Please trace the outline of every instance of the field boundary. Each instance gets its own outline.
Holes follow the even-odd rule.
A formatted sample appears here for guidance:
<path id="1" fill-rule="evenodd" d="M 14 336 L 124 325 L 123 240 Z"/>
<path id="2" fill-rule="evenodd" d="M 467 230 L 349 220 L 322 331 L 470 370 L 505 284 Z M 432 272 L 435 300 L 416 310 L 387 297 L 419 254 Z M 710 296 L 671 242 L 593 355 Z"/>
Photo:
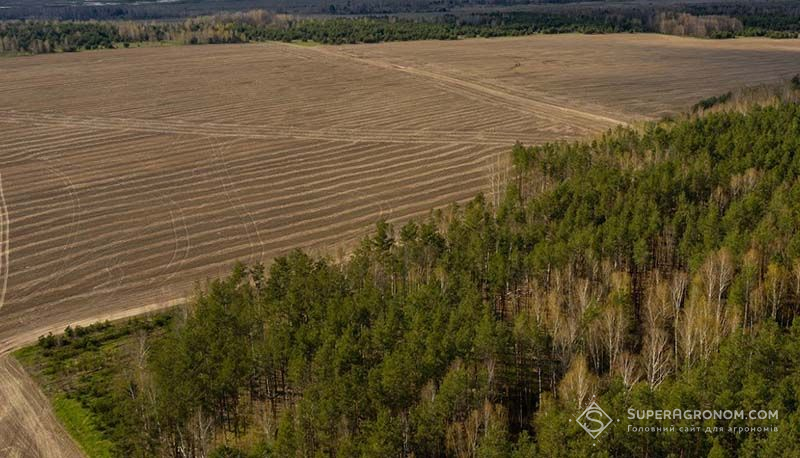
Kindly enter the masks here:
<path id="1" fill-rule="evenodd" d="M 88 326 L 95 323 L 107 321 L 117 321 L 145 314 L 159 311 L 185 303 L 187 300 L 186 296 L 181 298 L 160 302 L 108 313 L 95 315 L 91 317 L 77 320 L 63 320 L 57 323 L 44 326 L 18 334 L 6 340 L 0 342 L 0 358 L 6 357 L 12 352 L 18 349 L 31 344 L 36 343 L 38 338 L 49 333 L 58 334 L 62 333 L 67 326 Z"/>

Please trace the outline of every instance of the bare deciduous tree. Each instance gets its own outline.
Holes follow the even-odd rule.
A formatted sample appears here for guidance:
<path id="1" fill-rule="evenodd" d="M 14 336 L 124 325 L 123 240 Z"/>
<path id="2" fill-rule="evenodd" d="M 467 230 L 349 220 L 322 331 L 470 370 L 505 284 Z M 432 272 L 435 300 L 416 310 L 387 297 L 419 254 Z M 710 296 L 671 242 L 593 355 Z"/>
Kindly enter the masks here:
<path id="1" fill-rule="evenodd" d="M 646 376 L 649 386 L 653 389 L 657 388 L 666 378 L 670 373 L 672 368 L 671 363 L 672 359 L 669 354 L 669 338 L 667 333 L 660 329 L 652 329 L 645 337 L 642 352 L 642 358 Z"/>
<path id="2" fill-rule="evenodd" d="M 774 320 L 778 320 L 778 313 L 786 294 L 788 274 L 783 266 L 775 263 L 770 263 L 767 268 L 764 282 L 768 303 L 771 311 L 771 315 Z"/>
<path id="3" fill-rule="evenodd" d="M 613 369 L 621 378 L 625 386 L 629 389 L 640 380 L 640 372 L 636 357 L 627 352 L 623 352 L 617 359 L 616 363 Z"/>
<path id="4" fill-rule="evenodd" d="M 717 252 L 710 255 L 700 269 L 701 280 L 706 294 L 706 302 L 713 305 L 715 315 L 717 320 L 722 323 L 724 310 L 724 302 L 723 298 L 728 288 L 733 277 L 734 271 L 733 259 L 730 253 L 727 249 L 723 248 Z"/>
<path id="5" fill-rule="evenodd" d="M 681 311 L 685 299 L 688 282 L 688 275 L 684 272 L 677 272 L 673 274 L 670 290 L 670 295 L 673 311 L 673 338 L 674 356 L 677 366 L 678 352 L 678 337 L 679 319 L 681 315 Z"/>
<path id="6" fill-rule="evenodd" d="M 585 356 L 581 354 L 577 354 L 573 359 L 569 369 L 565 375 L 559 386 L 559 393 L 562 398 L 570 402 L 574 402 L 578 408 L 583 408 L 584 404 L 591 396 L 594 392 L 596 385 L 596 377 L 589 372 Z"/>
<path id="7" fill-rule="evenodd" d="M 620 304 L 615 303 L 607 304 L 600 317 L 599 322 L 601 323 L 604 340 L 605 348 L 609 358 L 609 367 L 614 367 L 622 350 L 626 330 L 629 324 L 626 316 Z"/>

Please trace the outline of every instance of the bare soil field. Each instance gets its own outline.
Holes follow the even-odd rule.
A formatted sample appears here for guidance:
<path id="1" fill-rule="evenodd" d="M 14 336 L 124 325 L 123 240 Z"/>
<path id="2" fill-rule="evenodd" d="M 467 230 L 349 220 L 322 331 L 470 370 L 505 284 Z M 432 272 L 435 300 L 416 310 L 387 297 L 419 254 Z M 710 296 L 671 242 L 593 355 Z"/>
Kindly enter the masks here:
<path id="1" fill-rule="evenodd" d="M 800 51 L 800 40 L 737 39 L 733 40 L 704 40 L 652 34 L 576 35 L 572 34 L 446 42 L 400 42 L 375 45 L 342 46 L 334 48 L 355 58 L 442 75 L 448 75 L 489 87 L 500 88 L 505 92 L 548 102 L 556 105 L 579 107 L 585 111 L 619 117 L 626 120 L 657 117 L 685 110 L 702 98 L 750 85 L 770 82 L 791 77 L 798 72 L 797 56 Z"/>
<path id="2" fill-rule="evenodd" d="M 449 84 L 307 48 L 276 44 L 272 45 L 191 47 L 110 51 L 4 60 L 0 83 L 0 146 L 3 152 L 0 168 L 11 252 L 0 333 L 0 349 L 23 330 L 53 324 L 63 329 L 70 321 L 172 300 L 192 291 L 193 282 L 225 272 L 234 260 L 266 261 L 295 247 L 326 247 L 358 237 L 381 216 L 395 220 L 426 214 L 429 208 L 468 198 L 488 184 L 486 165 L 516 140 L 533 142 L 586 135 L 614 124 L 597 120 L 591 115 L 530 106 L 527 100 Z"/>
<path id="3" fill-rule="evenodd" d="M 396 222 L 427 214 L 429 209 L 464 200 L 489 187 L 493 166 L 515 141 L 531 143 L 582 138 L 626 121 L 646 119 L 683 110 L 698 100 L 742 85 L 776 80 L 800 72 L 800 42 L 759 40 L 705 41 L 652 35 L 576 36 L 566 35 L 509 39 L 403 43 L 333 47 L 303 47 L 279 44 L 146 48 L 0 59 L 0 354 L 71 324 L 122 317 L 175 303 L 192 291 L 194 283 L 226 272 L 235 260 L 265 262 L 296 247 L 331 253 L 362 236 L 381 217 Z M 24 398 L 0 389 L 0 404 L 9 403 L 8 412 L 25 411 Z M 11 415 L 0 416 L 0 430 L 9 430 Z"/>

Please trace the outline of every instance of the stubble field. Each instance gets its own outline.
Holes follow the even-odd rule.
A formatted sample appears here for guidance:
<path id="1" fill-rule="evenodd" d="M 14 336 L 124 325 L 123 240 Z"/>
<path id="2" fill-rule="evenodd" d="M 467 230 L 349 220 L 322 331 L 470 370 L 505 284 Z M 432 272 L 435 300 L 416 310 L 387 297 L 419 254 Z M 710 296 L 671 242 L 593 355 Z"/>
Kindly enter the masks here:
<path id="1" fill-rule="evenodd" d="M 294 248 L 311 248 L 330 253 L 362 236 L 379 217 L 399 222 L 488 189 L 498 161 L 516 140 L 527 144 L 586 137 L 618 124 L 682 111 L 697 100 L 741 86 L 785 78 L 800 71 L 800 43 L 760 40 L 704 41 L 650 35 L 562 36 L 451 42 L 420 42 L 332 47 L 305 47 L 281 44 L 148 48 L 0 59 L 0 349 L 0 354 L 63 326 L 128 315 L 170 304 L 190 293 L 194 283 L 226 272 L 235 260 L 265 262 Z M 0 426 L 27 408 L 22 400 L 6 400 Z M 5 438 L 14 451 L 31 440 Z M 8 383 L 0 398 L 13 397 Z"/>

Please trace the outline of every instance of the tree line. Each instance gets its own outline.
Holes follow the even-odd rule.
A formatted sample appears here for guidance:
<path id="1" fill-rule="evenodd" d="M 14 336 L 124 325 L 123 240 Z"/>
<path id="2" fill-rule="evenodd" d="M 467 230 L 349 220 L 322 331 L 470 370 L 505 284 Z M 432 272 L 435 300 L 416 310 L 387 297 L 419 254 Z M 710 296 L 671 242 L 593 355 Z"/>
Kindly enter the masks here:
<path id="1" fill-rule="evenodd" d="M 684 12 L 697 16 L 718 15 L 733 17 L 739 20 L 744 28 L 742 35 L 751 36 L 768 36 L 778 38 L 796 37 L 800 29 L 800 5 L 790 0 L 780 0 L 767 2 L 736 2 L 714 3 L 716 2 L 688 4 L 683 7 Z"/>
<path id="2" fill-rule="evenodd" d="M 465 15 L 447 15 L 406 19 L 388 16 L 351 18 L 331 17 L 317 19 L 299 18 L 257 10 L 240 13 L 227 13 L 189 18 L 182 21 L 0 21 L 0 52 L 32 54 L 118 47 L 139 43 L 166 41 L 183 44 L 236 43 L 258 41 L 309 41 L 326 44 L 367 43 L 431 39 L 446 40 L 476 37 L 518 36 L 532 34 L 650 32 L 710 38 L 729 38 L 746 35 L 764 35 L 776 38 L 792 38 L 798 36 L 797 22 L 781 20 L 754 20 L 750 15 L 743 19 L 722 15 L 696 15 L 670 10 L 648 10 L 632 7 L 618 8 L 593 8 L 564 7 L 551 11 L 474 13 Z"/>
<path id="3" fill-rule="evenodd" d="M 238 265 L 230 275 L 199 287 L 191 303 L 175 312 L 165 335 L 136 346 L 139 364 L 113 375 L 115 450 L 120 456 L 427 456 L 487 457 L 574 456 L 792 456 L 800 451 L 796 423 L 800 416 L 800 324 L 795 323 L 800 299 L 800 104 L 777 100 L 767 105 L 734 110 L 710 109 L 700 115 L 648 124 L 642 128 L 619 127 L 592 141 L 513 147 L 510 180 L 505 190 L 397 227 L 382 221 L 347 259 L 314 258 L 297 250 L 269 265 Z M 616 425 L 597 444 L 572 421 L 593 397 L 620 417 L 627 407 L 658 409 L 706 406 L 780 409 L 776 432 L 733 435 L 630 434 Z M 703 426 L 743 426 L 747 423 L 718 420 Z"/>
<path id="4" fill-rule="evenodd" d="M 412 20 L 389 17 L 355 18 L 298 19 L 257 10 L 243 13 L 224 14 L 191 18 L 181 22 L 157 21 L 142 22 L 126 21 L 97 21 L 81 22 L 59 21 L 18 21 L 0 22 L 0 51 L 32 54 L 125 46 L 136 43 L 168 41 L 183 44 L 236 43 L 258 41 L 310 41 L 326 44 L 367 43 L 432 39 L 445 40 L 475 37 L 517 36 L 538 33 L 607 33 L 627 31 L 644 31 L 636 20 L 619 17 L 605 17 L 586 15 L 573 17 L 555 14 L 521 13 L 496 13 L 476 15 L 460 19 L 453 15 L 430 20 Z"/>

